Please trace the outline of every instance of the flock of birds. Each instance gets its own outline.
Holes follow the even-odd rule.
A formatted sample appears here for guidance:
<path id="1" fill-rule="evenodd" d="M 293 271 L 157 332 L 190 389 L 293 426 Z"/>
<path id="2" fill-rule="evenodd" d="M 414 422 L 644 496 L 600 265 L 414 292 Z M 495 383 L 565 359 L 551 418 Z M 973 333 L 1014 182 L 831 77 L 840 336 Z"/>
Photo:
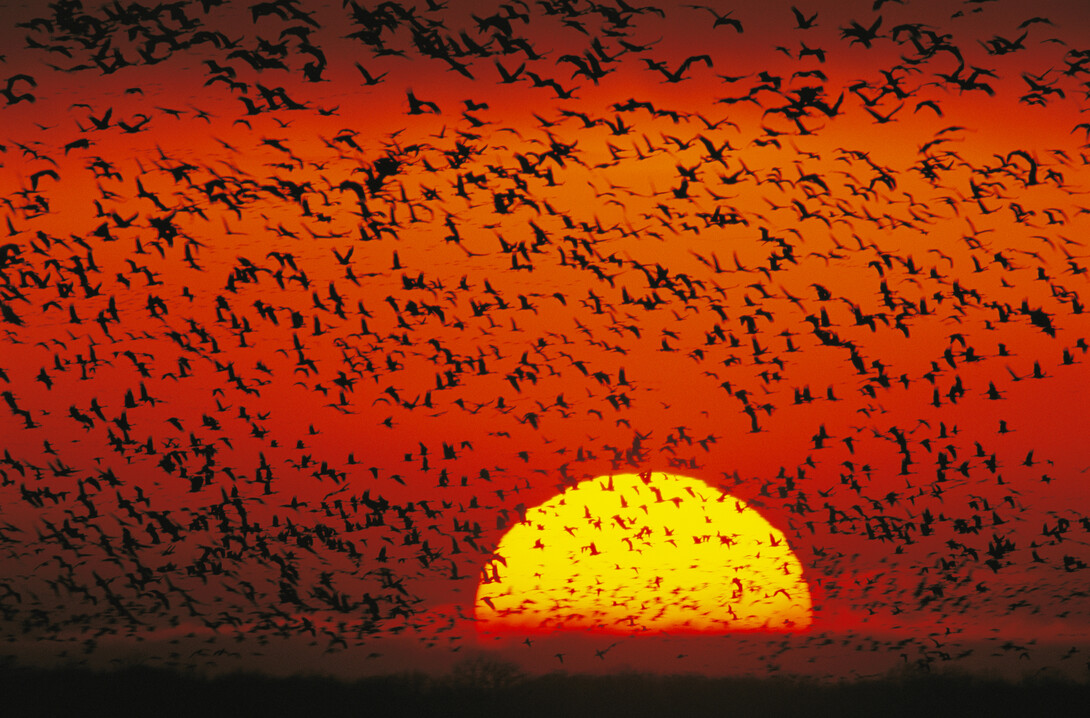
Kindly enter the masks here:
<path id="1" fill-rule="evenodd" d="M 878 635 L 866 647 L 924 666 L 991 654 L 1038 659 L 1032 637 L 1067 644 L 1056 665 L 1083 665 L 1088 614 L 1086 456 L 1080 444 L 1089 328 L 1081 295 L 1090 272 L 1085 228 L 1090 52 L 1077 24 L 998 0 L 865 2 L 754 8 L 583 0 L 452 3 L 179 0 L 157 4 L 56 0 L 38 16 L 6 14 L 7 53 L 0 64 L 3 230 L 0 251 L 0 633 L 11 655 L 89 662 L 139 644 L 163 646 L 152 658 L 174 666 L 243 665 L 277 639 L 304 640 L 325 651 L 368 650 L 378 636 L 406 635 L 435 650 L 457 650 L 473 637 L 472 594 L 504 530 L 557 491 L 611 472 L 667 471 L 698 477 L 748 502 L 784 531 L 815 591 L 815 645 L 842 631 Z"/>

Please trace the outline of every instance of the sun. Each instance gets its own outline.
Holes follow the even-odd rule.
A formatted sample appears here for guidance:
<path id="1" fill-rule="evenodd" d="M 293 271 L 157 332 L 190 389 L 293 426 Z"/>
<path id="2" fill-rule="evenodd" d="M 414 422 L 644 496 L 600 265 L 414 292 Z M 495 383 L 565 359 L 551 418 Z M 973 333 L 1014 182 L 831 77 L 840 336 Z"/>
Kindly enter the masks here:
<path id="1" fill-rule="evenodd" d="M 584 482 L 525 512 L 525 518 L 507 531 L 482 573 L 475 604 L 478 627 L 481 632 L 545 632 L 569 629 L 624 633 L 669 632 L 721 633 L 752 630 L 797 631 L 810 627 L 812 616 L 811 594 L 799 562 L 782 534 L 750 506 L 699 480 L 676 475 L 649 472 L 601 477 Z"/>

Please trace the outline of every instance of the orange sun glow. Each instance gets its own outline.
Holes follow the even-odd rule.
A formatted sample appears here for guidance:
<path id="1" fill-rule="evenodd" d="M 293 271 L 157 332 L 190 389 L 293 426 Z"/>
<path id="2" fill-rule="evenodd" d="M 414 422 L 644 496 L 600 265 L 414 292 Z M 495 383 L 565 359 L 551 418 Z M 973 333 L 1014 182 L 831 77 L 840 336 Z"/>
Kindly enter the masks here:
<path id="1" fill-rule="evenodd" d="M 801 565 L 781 533 L 750 506 L 699 480 L 675 475 L 648 472 L 601 477 L 582 483 L 525 512 L 525 518 L 507 530 L 491 560 L 485 565 L 476 598 L 476 615 L 481 632 L 530 632 L 575 629 L 625 633 L 659 632 L 725 632 L 749 630 L 802 630 L 811 624 L 811 596 Z"/>

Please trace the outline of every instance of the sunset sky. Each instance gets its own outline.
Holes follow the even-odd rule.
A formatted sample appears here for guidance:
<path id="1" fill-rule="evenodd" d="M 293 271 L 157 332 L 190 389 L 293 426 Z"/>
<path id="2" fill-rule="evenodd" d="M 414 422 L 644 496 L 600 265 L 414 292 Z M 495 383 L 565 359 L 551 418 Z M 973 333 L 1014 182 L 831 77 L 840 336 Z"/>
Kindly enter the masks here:
<path id="1" fill-rule="evenodd" d="M 491 651 L 527 669 L 868 676 L 902 666 L 1085 676 L 1090 665 L 1088 375 L 1090 22 L 1077 1 L 912 0 L 710 3 L 543 0 L 536 2 L 177 2 L 158 5 L 67 1 L 0 3 L 0 195 L 0 654 L 33 665 L 155 665 L 186 669 L 371 675 L 412 669 L 443 670 L 473 651 Z"/>

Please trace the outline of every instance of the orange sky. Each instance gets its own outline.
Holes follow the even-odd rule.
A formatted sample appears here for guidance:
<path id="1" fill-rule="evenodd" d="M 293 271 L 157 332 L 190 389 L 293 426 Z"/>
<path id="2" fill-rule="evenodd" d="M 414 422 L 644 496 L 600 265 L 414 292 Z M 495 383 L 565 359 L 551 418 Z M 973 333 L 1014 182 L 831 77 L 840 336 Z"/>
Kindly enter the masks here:
<path id="1" fill-rule="evenodd" d="M 297 643 L 368 673 L 447 662 L 478 641 L 471 620 L 477 581 L 513 517 L 580 481 L 615 473 L 672 472 L 702 480 L 753 506 L 788 539 L 816 596 L 812 631 L 797 639 L 799 671 L 830 636 L 840 636 L 836 672 L 848 675 L 858 642 L 879 636 L 890 660 L 943 661 L 921 637 L 936 632 L 957 665 L 987 668 L 991 641 L 1048 640 L 1032 664 L 1066 669 L 1086 635 L 1086 381 L 1086 77 L 1085 16 L 1074 2 L 903 2 L 799 3 L 815 27 L 799 29 L 790 2 L 736 9 L 716 28 L 714 11 L 679 3 L 406 3 L 177 4 L 179 14 L 133 6 L 5 6 L 2 115 L 1 383 L 0 630 L 23 660 L 104 662 L 176 632 L 190 653 L 205 639 L 239 654 L 212 663 L 291 671 L 293 659 L 262 659 Z M 718 644 L 691 639 L 679 651 L 716 665 Z M 555 649 L 517 654 L 528 665 L 551 668 Z M 193 663 L 168 646 L 154 660 Z M 412 115 L 407 93 L 434 105 Z M 652 667 L 657 648 L 631 652 Z"/>

